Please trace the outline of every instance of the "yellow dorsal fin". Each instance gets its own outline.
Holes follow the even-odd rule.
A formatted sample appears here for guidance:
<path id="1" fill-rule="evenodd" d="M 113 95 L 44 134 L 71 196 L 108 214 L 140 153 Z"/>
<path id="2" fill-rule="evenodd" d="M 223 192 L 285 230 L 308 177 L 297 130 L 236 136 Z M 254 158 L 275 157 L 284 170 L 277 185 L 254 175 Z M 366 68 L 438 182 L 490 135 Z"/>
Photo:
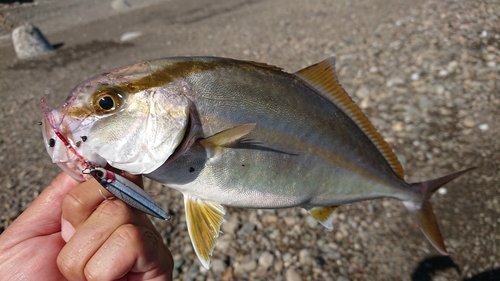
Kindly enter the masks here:
<path id="1" fill-rule="evenodd" d="M 339 83 L 335 73 L 335 58 L 333 57 L 294 73 L 312 87 L 320 92 L 323 96 L 329 100 L 342 110 L 345 114 L 351 118 L 355 123 L 375 145 L 398 176 L 402 179 L 404 178 L 404 172 L 402 167 L 395 154 L 389 146 L 376 130 L 368 119 L 351 99 Z"/>
<path id="2" fill-rule="evenodd" d="M 190 195 L 184 194 L 184 198 L 186 218 L 186 222 L 193 247 L 200 261 L 205 268 L 209 269 L 210 265 L 210 257 L 215 246 L 223 219 L 225 212 L 223 206 L 217 203 L 202 200 L 196 197 Z"/>
<path id="3" fill-rule="evenodd" d="M 324 226 L 328 229 L 331 230 L 333 229 L 333 221 L 332 223 L 333 215 L 334 211 L 336 210 L 338 206 L 330 206 L 328 207 L 315 207 L 310 209 L 309 212 L 310 214 Z"/>

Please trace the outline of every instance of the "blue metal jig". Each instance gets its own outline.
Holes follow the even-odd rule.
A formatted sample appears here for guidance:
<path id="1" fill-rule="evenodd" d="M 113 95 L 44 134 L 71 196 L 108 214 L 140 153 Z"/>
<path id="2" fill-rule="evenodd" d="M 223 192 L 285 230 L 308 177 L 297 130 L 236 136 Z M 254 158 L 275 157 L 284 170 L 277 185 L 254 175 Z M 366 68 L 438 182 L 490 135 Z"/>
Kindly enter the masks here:
<path id="1" fill-rule="evenodd" d="M 128 205 L 152 216 L 166 220 L 170 219 L 170 217 L 160 206 L 156 204 L 152 197 L 148 195 L 145 191 L 132 182 L 125 178 L 112 172 L 102 168 L 89 168 L 88 174 L 92 175 L 99 183 L 115 197 L 121 200 Z"/>

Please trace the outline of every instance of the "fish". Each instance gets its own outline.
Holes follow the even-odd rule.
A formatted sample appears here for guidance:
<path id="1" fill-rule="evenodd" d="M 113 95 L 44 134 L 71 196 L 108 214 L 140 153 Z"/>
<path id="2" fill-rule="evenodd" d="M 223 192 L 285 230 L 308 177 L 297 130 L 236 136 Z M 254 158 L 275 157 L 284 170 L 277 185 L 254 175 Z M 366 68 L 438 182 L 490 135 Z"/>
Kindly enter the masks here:
<path id="1" fill-rule="evenodd" d="M 133 174 L 140 174 L 183 193 L 188 233 L 195 251 L 202 265 L 207 268 L 226 213 L 224 206 L 271 209 L 301 207 L 305 209 L 326 228 L 333 229 L 333 214 L 339 205 L 381 198 L 394 198 L 401 201 L 431 244 L 442 254 L 448 255 L 429 199 L 437 189 L 474 168 L 465 169 L 433 180 L 409 184 L 405 181 L 403 168 L 391 148 L 341 86 L 335 72 L 335 58 L 330 58 L 293 73 L 287 73 L 281 68 L 263 63 L 215 57 L 174 57 L 143 62 L 119 68 L 88 79 L 74 88 L 61 107 L 45 111 L 42 130 L 46 148 L 53 161 L 74 178 L 83 182 L 88 176 L 81 172 L 90 167 L 111 167 Z"/>

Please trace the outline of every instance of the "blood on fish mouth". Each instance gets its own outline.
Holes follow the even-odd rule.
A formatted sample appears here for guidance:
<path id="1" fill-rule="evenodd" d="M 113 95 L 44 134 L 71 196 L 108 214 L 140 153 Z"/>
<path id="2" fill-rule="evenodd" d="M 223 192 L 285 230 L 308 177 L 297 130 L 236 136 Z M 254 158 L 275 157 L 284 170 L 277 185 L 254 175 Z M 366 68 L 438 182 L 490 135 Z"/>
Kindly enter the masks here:
<path id="1" fill-rule="evenodd" d="M 60 121 L 58 125 L 55 124 L 56 122 L 53 114 L 47 103 L 45 98 L 43 96 L 38 104 L 37 102 L 37 107 L 41 110 L 44 115 L 45 119 L 54 132 L 54 133 L 63 143 L 78 159 L 81 165 L 85 168 L 90 167 L 92 164 L 88 161 L 86 161 L 84 157 L 79 154 L 67 139 L 61 132 L 60 128 L 63 122 L 70 107 L 74 100 L 74 98 L 71 99 L 62 106 L 66 107 Z M 49 144 L 50 148 L 55 146 L 55 140 L 50 137 Z"/>

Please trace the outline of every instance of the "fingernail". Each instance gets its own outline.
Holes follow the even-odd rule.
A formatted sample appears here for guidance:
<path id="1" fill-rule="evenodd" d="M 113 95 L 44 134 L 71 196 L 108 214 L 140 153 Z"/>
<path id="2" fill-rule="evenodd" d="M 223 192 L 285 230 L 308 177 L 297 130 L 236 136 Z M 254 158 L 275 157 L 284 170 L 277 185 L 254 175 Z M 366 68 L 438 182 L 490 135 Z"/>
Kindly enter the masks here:
<path id="1" fill-rule="evenodd" d="M 61 218 L 61 235 L 64 241 L 67 242 L 69 241 L 74 234 L 76 230 L 75 229 L 68 221 L 63 218 Z"/>

